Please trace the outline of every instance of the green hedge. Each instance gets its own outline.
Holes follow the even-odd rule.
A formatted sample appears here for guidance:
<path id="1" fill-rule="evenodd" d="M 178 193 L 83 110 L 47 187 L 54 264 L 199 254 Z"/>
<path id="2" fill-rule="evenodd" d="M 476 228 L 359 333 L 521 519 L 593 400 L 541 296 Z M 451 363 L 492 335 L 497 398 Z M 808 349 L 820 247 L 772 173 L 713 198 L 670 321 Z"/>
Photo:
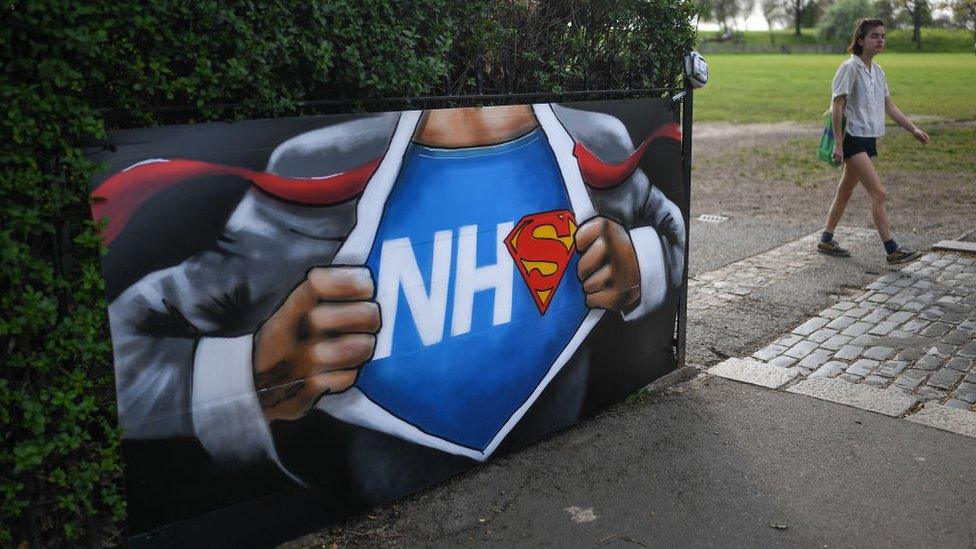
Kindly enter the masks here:
<path id="1" fill-rule="evenodd" d="M 125 512 L 109 338 L 98 255 L 104 250 L 89 216 L 87 184 L 98 167 L 84 157 L 79 145 L 117 128 L 177 122 L 294 114 L 301 101 L 319 99 L 624 88 L 670 85 L 678 82 L 681 55 L 694 42 L 692 0 L 596 0 L 589 2 L 514 0 L 379 0 L 202 2 L 158 1 L 75 2 L 64 0 L 5 2 L 0 13 L 0 165 L 0 278 L 3 313 L 0 331 L 0 545 L 114 544 L 123 541 Z M 164 107 L 190 107 L 175 114 Z"/>

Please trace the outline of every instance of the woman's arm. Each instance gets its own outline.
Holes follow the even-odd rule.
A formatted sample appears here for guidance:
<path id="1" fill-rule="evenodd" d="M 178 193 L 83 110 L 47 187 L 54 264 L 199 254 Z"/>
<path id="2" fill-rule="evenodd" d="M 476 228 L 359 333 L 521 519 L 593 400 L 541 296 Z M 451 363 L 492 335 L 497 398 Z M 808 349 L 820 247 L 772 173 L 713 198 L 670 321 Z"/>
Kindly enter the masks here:
<path id="1" fill-rule="evenodd" d="M 893 102 L 889 96 L 885 96 L 885 112 L 890 117 L 900 126 L 910 133 L 923 144 L 928 142 L 929 138 L 928 134 L 914 125 L 900 110 Z"/>
<path id="2" fill-rule="evenodd" d="M 836 165 L 839 165 L 843 160 L 843 146 L 844 132 L 843 115 L 846 104 L 846 95 L 841 95 L 834 98 L 832 104 L 832 124 L 835 144 L 832 156 Z"/>

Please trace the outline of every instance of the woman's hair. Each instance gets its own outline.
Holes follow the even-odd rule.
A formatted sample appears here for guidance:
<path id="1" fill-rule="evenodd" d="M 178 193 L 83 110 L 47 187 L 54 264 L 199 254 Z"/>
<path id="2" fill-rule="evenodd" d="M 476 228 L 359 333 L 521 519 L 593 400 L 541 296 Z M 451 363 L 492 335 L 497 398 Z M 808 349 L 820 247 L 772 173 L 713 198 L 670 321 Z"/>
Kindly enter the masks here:
<path id="1" fill-rule="evenodd" d="M 863 46 L 857 42 L 861 39 L 864 39 L 868 32 L 874 28 L 885 25 L 880 18 L 862 18 L 857 20 L 855 24 L 851 41 L 847 49 L 848 52 L 860 56 L 863 52 Z"/>

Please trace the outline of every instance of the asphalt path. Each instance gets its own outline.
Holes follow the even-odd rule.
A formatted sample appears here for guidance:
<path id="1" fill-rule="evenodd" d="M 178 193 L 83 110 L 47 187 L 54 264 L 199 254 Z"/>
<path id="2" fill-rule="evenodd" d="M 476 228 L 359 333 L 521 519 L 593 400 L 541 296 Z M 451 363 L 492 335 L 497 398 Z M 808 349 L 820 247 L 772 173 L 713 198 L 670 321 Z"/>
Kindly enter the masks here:
<path id="1" fill-rule="evenodd" d="M 291 542 L 288 546 L 383 546 L 396 547 L 477 545 L 520 546 L 626 546 L 975 547 L 976 539 L 976 440 L 845 406 L 715 378 L 699 378 L 616 407 L 520 452 L 503 456 L 432 489 L 377 509 L 364 517 Z M 852 246 L 852 257 L 802 269 L 759 290 L 739 302 L 692 314 L 688 323 L 688 362 L 705 368 L 729 356 L 746 356 L 846 295 L 853 294 L 887 271 L 879 243 L 872 240 Z M 767 251 L 817 230 L 817 225 L 782 220 L 733 218 L 719 224 L 692 221 L 689 272 L 692 277 Z M 939 241 L 940 235 L 913 234 L 904 239 L 909 246 L 924 247 Z"/>
<path id="2" fill-rule="evenodd" d="M 832 258 L 823 264 L 791 273 L 784 280 L 761 289 L 735 306 L 689 315 L 687 352 L 689 365 L 710 366 L 730 356 L 746 356 L 835 302 L 839 296 L 855 293 L 881 275 L 889 271 L 880 241 L 850 243 L 851 258 Z M 731 217 L 722 223 L 710 223 L 693 220 L 690 229 L 690 245 L 689 276 L 694 277 L 795 240 L 820 229 L 818 225 L 778 220 Z M 919 249 L 928 247 L 940 240 L 939 235 L 910 234 L 902 238 L 904 245 Z"/>
<path id="3" fill-rule="evenodd" d="M 640 405 L 623 405 L 564 434 L 512 456 L 505 457 L 444 486 L 398 505 L 395 522 L 382 529 L 386 516 L 357 525 L 378 534 L 368 544 L 382 540 L 393 546 L 466 546 L 471 545 L 581 547 L 607 546 L 692 547 L 788 546 L 793 547 L 969 547 L 976 539 L 972 494 L 976 488 L 972 459 L 975 444 L 969 439 L 852 408 L 718 379 L 693 382 Z"/>

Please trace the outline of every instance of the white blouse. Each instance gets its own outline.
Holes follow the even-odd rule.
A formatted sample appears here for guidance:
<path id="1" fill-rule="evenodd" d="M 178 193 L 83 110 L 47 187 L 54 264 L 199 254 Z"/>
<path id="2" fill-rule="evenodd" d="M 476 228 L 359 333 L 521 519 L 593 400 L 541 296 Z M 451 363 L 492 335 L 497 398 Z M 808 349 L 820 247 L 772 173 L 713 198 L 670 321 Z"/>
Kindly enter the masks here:
<path id="1" fill-rule="evenodd" d="M 884 71 L 878 64 L 872 61 L 870 70 L 858 56 L 852 55 L 850 59 L 841 64 L 836 73 L 832 85 L 832 101 L 841 96 L 846 96 L 846 104 L 844 113 L 847 118 L 846 132 L 853 136 L 862 137 L 879 137 L 885 134 L 885 99 L 889 94 Z"/>

